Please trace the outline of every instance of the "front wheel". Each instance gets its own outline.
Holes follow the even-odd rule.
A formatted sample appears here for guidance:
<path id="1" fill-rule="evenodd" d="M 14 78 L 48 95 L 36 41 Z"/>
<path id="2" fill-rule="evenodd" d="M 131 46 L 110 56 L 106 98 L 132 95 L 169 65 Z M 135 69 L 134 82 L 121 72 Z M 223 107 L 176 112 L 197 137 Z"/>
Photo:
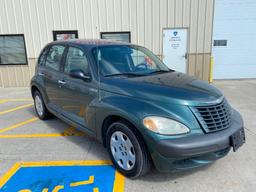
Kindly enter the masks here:
<path id="1" fill-rule="evenodd" d="M 107 147 L 112 161 L 115 167 L 123 174 L 128 177 L 136 178 L 143 175 L 149 170 L 151 165 L 149 156 L 145 145 L 142 139 L 139 135 L 134 132 L 136 132 L 130 124 L 125 121 L 119 121 L 110 125 L 107 132 Z"/>

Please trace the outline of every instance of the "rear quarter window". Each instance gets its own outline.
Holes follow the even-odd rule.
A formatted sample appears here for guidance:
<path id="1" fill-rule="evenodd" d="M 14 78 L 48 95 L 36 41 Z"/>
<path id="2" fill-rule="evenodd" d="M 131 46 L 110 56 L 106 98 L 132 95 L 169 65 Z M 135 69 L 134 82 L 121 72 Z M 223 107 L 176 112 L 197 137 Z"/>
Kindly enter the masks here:
<path id="1" fill-rule="evenodd" d="M 40 55 L 38 60 L 38 64 L 39 66 L 43 66 L 45 63 L 46 56 L 48 51 L 48 47 L 47 47 L 45 48 L 44 48 Z"/>

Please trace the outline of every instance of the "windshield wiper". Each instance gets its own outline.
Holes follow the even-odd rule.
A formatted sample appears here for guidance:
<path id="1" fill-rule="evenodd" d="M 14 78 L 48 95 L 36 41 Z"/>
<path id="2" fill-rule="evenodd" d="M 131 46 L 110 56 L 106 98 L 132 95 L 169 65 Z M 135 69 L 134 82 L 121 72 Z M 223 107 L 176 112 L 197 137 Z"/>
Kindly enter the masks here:
<path id="1" fill-rule="evenodd" d="M 172 71 L 174 70 L 158 70 L 148 73 L 149 74 L 162 73 L 174 72 Z"/>
<path id="2" fill-rule="evenodd" d="M 146 75 L 144 74 L 133 73 L 125 72 L 123 73 L 117 73 L 104 75 L 104 77 L 119 76 L 142 76 Z"/>

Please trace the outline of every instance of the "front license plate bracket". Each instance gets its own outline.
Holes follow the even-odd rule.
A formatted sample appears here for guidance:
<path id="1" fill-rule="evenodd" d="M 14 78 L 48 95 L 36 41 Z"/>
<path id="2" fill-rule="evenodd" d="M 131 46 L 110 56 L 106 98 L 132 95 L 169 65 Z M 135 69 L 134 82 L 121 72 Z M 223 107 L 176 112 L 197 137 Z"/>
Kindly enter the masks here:
<path id="1" fill-rule="evenodd" d="M 238 131 L 232 135 L 231 135 L 230 139 L 231 145 L 233 148 L 233 150 L 234 152 L 238 150 L 237 149 L 243 145 L 244 142 L 245 144 L 245 134 L 243 129 L 242 129 Z"/>

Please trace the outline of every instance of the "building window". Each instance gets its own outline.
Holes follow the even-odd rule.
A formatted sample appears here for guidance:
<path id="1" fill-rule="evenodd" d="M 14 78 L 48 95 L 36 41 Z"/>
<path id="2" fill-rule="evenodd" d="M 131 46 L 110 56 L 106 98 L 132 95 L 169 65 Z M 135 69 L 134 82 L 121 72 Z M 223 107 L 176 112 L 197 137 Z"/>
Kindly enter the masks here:
<path id="1" fill-rule="evenodd" d="M 214 40 L 214 46 L 227 46 L 227 40 Z"/>
<path id="2" fill-rule="evenodd" d="M 54 41 L 59 40 L 64 40 L 73 39 L 77 39 L 78 37 L 78 31 L 76 30 L 69 30 L 67 31 L 53 31 L 53 37 Z"/>
<path id="3" fill-rule="evenodd" d="M 14 64 L 12 65 L 23 64 L 27 64 L 27 59 L 25 41 L 24 36 L 23 34 L 20 34 L 16 35 L 0 35 L 0 65 L 9 65 Z"/>
<path id="4" fill-rule="evenodd" d="M 130 33 L 131 32 L 101 32 L 101 39 L 104 39 L 116 41 L 128 42 L 129 43 L 131 42 Z"/>

